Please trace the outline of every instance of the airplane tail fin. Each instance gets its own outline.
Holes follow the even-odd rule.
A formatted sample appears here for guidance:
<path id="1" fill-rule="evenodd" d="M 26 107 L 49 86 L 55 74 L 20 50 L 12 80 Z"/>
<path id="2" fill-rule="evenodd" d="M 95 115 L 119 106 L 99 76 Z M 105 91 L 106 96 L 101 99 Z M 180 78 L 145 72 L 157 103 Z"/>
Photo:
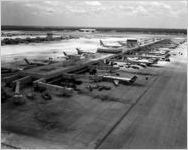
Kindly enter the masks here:
<path id="1" fill-rule="evenodd" d="M 104 46 L 104 42 L 103 44 L 102 40 L 100 40 L 100 46 Z"/>
<path id="2" fill-rule="evenodd" d="M 137 77 L 138 76 L 133 76 L 130 81 L 130 83 L 134 83 L 136 81 Z"/>
<path id="3" fill-rule="evenodd" d="M 67 53 L 63 51 L 64 55 L 67 56 Z"/>
<path id="4" fill-rule="evenodd" d="M 24 60 L 29 66 L 31 64 L 27 58 L 24 58 Z"/>
<path id="5" fill-rule="evenodd" d="M 122 45 L 123 45 L 122 42 L 118 41 L 119 44 Z"/>
<path id="6" fill-rule="evenodd" d="M 78 48 L 76 48 L 78 54 L 81 55 L 82 53 L 80 49 Z"/>

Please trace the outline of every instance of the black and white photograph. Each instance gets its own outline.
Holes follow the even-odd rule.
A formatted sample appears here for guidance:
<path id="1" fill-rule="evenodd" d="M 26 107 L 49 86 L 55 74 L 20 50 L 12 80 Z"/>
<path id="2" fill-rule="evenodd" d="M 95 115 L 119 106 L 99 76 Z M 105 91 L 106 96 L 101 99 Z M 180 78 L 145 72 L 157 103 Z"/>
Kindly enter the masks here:
<path id="1" fill-rule="evenodd" d="M 8 149 L 187 149 L 187 23 L 187 0 L 181 0 L 56 0 L 1 0 L 1 149 Z"/>

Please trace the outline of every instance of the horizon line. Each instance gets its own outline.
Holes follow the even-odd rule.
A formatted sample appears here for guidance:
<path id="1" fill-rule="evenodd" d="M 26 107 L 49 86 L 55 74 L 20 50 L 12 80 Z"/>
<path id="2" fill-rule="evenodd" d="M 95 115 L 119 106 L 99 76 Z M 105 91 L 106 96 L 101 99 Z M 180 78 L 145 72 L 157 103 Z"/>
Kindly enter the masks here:
<path id="1" fill-rule="evenodd" d="M 97 27 L 91 26 L 49 26 L 33 25 L 29 26 L 31 25 L 1 25 L 1 30 L 2 28 L 11 27 L 18 27 L 22 28 L 20 27 L 26 28 L 30 28 L 28 27 L 33 28 L 31 27 L 36 28 L 60 28 L 58 29 L 65 28 L 91 28 L 106 29 L 165 29 L 169 30 L 167 29 L 172 30 L 187 30 L 187 28 L 165 28 L 157 27 L 159 28 L 155 27 L 110 27 L 96 26 Z"/>

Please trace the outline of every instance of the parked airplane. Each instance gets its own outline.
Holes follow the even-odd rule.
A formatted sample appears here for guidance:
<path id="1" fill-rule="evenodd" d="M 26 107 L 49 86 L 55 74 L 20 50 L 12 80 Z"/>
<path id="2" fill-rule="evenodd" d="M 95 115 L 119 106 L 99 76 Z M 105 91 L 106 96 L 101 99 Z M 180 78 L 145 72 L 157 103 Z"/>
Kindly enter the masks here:
<path id="1" fill-rule="evenodd" d="M 164 59 L 169 58 L 170 54 L 162 55 L 157 55 L 147 54 L 143 54 L 139 56 L 142 56 L 140 57 L 151 58 Z"/>
<path id="2" fill-rule="evenodd" d="M 166 55 L 170 52 L 168 51 L 150 51 L 152 52 L 148 52 L 148 54 L 157 55 L 159 56 Z"/>
<path id="3" fill-rule="evenodd" d="M 130 65 L 131 68 L 136 69 L 140 69 L 140 65 L 139 64 L 137 65 Z"/>
<path id="4" fill-rule="evenodd" d="M 121 62 L 115 61 L 113 67 L 117 67 L 121 69 L 122 68 L 127 68 L 140 69 L 140 67 L 144 67 L 145 69 L 146 65 L 142 63 L 132 63 L 126 62 L 128 63 L 124 62 Z"/>
<path id="5" fill-rule="evenodd" d="M 97 48 L 97 53 L 106 53 L 117 54 L 122 52 L 123 50 L 124 49 L 120 47 L 118 48 L 110 48 L 104 47 L 101 47 Z"/>
<path id="6" fill-rule="evenodd" d="M 93 52 L 85 52 L 81 50 L 78 48 L 76 48 L 76 49 L 78 53 L 78 55 L 87 54 L 85 55 L 90 54 L 96 54 Z"/>
<path id="7" fill-rule="evenodd" d="M 26 58 L 24 58 L 24 61 L 29 65 L 41 66 L 45 65 L 49 65 L 49 64 L 53 62 L 51 61 L 50 59 L 48 63 L 40 62 L 31 62 Z"/>
<path id="8" fill-rule="evenodd" d="M 123 46 L 126 46 L 127 44 L 127 42 L 122 41 L 118 41 L 119 44 Z"/>
<path id="9" fill-rule="evenodd" d="M 100 42 L 100 46 L 110 48 L 120 48 L 124 46 L 117 44 L 119 45 L 105 45 L 102 41 L 101 39 Z"/>
<path id="10" fill-rule="evenodd" d="M 144 59 L 132 58 L 123 57 L 123 59 L 119 61 L 114 61 L 119 63 L 120 62 L 124 63 L 123 62 L 127 64 L 135 64 L 145 68 L 146 67 L 152 65 L 150 64 L 154 64 L 154 61 L 149 61 L 148 59 Z"/>
<path id="11" fill-rule="evenodd" d="M 145 63 L 145 64 L 149 66 L 153 64 L 157 63 L 160 57 L 152 57 L 141 55 L 129 55 L 129 59 L 127 59 L 131 62 Z"/>
<path id="12" fill-rule="evenodd" d="M 130 58 L 124 57 L 124 61 L 126 61 L 130 63 L 139 65 L 141 66 L 142 65 L 142 67 L 144 63 L 146 65 L 149 66 L 151 65 L 154 64 L 154 62 L 147 59 L 142 59 L 134 58 Z M 141 64 L 141 65 L 140 65 L 140 64 Z"/>
<path id="13" fill-rule="evenodd" d="M 120 83 L 126 83 L 130 84 L 131 82 L 131 84 L 135 82 L 137 78 L 137 76 L 133 76 L 132 78 L 128 78 L 116 76 L 112 76 L 108 75 L 110 76 L 102 76 L 103 79 L 109 81 L 113 81 L 114 84 L 117 85 Z"/>
<path id="14" fill-rule="evenodd" d="M 68 60 L 80 60 L 82 57 L 82 55 L 75 54 L 73 55 L 67 54 L 67 53 L 63 51 L 64 55 L 64 57 Z"/>

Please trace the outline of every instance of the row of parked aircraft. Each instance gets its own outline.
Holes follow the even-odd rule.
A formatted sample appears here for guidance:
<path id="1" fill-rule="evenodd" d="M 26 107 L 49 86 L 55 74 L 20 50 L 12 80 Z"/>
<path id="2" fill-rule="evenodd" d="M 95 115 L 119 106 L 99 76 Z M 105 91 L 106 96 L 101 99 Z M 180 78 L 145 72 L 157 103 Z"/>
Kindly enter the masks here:
<path id="1" fill-rule="evenodd" d="M 107 44 L 109 45 L 105 44 L 102 40 L 99 41 L 101 48 L 96 49 L 100 51 L 101 49 L 102 51 L 100 52 L 106 52 L 111 53 L 109 52 L 114 53 L 112 52 L 117 53 L 122 52 L 122 49 L 125 48 L 126 44 L 127 45 L 126 41 L 117 41 L 117 44 Z M 77 54 L 67 54 L 66 52 L 62 52 L 64 53 L 64 56 L 62 56 L 68 60 L 69 59 L 77 59 L 81 58 L 79 59 L 84 58 L 90 56 L 91 56 L 95 53 L 91 52 L 86 52 L 78 48 L 76 48 L 77 52 Z"/>
<path id="2" fill-rule="evenodd" d="M 123 47 L 124 49 L 126 45 L 127 47 L 127 41 L 117 41 L 117 44 L 105 44 L 101 39 L 99 42 L 101 47 L 104 48 L 106 49 L 104 50 L 110 50 L 119 52 L 122 51 Z M 64 56 L 61 56 L 61 58 L 65 58 L 66 60 L 71 59 L 78 59 L 93 55 L 95 53 L 91 52 L 86 52 L 78 48 L 76 48 L 77 52 L 77 54 L 67 54 L 67 53 L 63 51 Z M 156 53 L 160 53 L 158 52 L 150 52 L 151 53 L 147 53 L 149 54 L 147 55 L 152 54 L 159 55 Z M 142 55 L 146 57 L 148 56 L 146 55 Z M 137 41 L 138 43 L 140 42 L 138 41 Z M 137 39 L 132 39 L 135 40 Z M 109 52 L 111 51 L 106 51 Z M 158 56 L 153 56 L 156 57 Z"/>
<path id="3" fill-rule="evenodd" d="M 147 68 L 145 67 L 150 66 L 157 63 L 160 60 L 164 60 L 168 61 L 169 59 L 170 53 L 169 55 L 169 50 L 155 50 L 149 51 L 143 51 L 139 54 L 131 55 L 126 55 L 122 57 L 119 59 L 112 59 L 108 61 L 103 61 L 106 63 L 111 66 L 115 68 L 119 68 L 119 70 L 129 70 L 128 68 L 138 69 L 143 68 Z M 105 70 L 103 73 L 103 78 L 110 80 L 111 80 L 116 84 L 118 85 L 120 81 L 121 82 L 131 83 L 135 82 L 135 81 L 137 77 L 136 76 L 130 77 L 132 78 L 118 77 L 120 76 L 105 75 Z M 100 45 L 107 48 L 116 49 L 118 50 L 121 47 L 123 47 L 123 44 L 120 46 L 105 45 L 102 41 L 100 41 Z M 108 70 L 107 72 L 109 72 Z"/>
<path id="4" fill-rule="evenodd" d="M 115 61 L 114 62 L 114 63 L 119 64 L 121 65 L 119 65 L 121 68 L 123 62 L 127 67 L 130 67 L 134 65 L 135 70 L 136 69 L 139 69 L 139 67 L 136 68 L 135 65 L 140 66 L 146 68 L 144 67 L 150 66 L 157 63 L 160 60 L 170 61 L 169 58 L 170 54 L 168 53 L 165 54 L 164 52 L 164 54 L 160 53 L 158 55 L 156 54 L 149 54 L 149 53 L 147 54 L 143 53 L 145 54 L 137 55 L 132 55 L 124 56 L 121 60 Z"/>

